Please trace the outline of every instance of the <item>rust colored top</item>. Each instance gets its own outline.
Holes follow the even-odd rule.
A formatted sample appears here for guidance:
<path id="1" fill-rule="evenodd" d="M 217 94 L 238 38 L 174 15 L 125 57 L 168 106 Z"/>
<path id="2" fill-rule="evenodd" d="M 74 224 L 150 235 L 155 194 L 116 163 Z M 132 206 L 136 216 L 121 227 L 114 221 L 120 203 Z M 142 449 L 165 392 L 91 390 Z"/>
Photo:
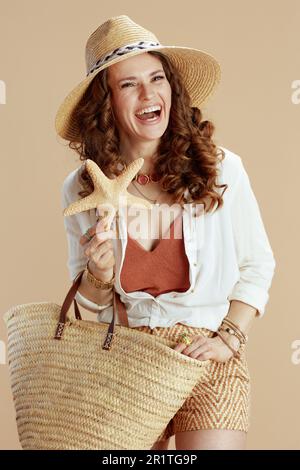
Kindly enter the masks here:
<path id="1" fill-rule="evenodd" d="M 182 225 L 182 214 L 178 215 L 171 224 L 164 238 L 160 239 L 155 247 L 150 252 L 142 247 L 138 241 L 134 239 L 127 233 L 128 238 L 123 266 L 121 272 L 120 277 L 122 288 L 127 292 L 140 291 L 144 291 L 155 297 L 160 294 L 172 291 L 183 292 L 189 289 L 190 285 L 189 276 L 189 262 L 185 252 Z"/>

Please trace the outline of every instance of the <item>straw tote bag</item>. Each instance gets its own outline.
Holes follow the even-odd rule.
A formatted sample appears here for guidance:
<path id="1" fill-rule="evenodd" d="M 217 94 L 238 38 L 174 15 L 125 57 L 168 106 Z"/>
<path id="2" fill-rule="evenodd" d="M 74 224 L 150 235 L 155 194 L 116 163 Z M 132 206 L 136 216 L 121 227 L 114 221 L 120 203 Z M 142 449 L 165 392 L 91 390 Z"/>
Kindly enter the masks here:
<path id="1" fill-rule="evenodd" d="M 12 392 L 14 401 L 19 439 L 23 449 L 89 449 L 93 450 L 124 449 L 150 449 L 202 376 L 207 361 L 198 361 L 172 349 L 177 343 L 167 338 L 155 337 L 144 332 L 129 328 L 126 310 L 117 293 L 113 291 L 113 316 L 111 324 L 82 320 L 75 297 L 84 270 L 75 279 L 62 305 L 48 302 L 32 303 L 14 306 L 7 311 L 4 316 L 8 331 L 8 355 Z M 67 314 L 74 300 L 75 318 Z M 115 325 L 116 314 L 119 319 L 120 325 Z"/>

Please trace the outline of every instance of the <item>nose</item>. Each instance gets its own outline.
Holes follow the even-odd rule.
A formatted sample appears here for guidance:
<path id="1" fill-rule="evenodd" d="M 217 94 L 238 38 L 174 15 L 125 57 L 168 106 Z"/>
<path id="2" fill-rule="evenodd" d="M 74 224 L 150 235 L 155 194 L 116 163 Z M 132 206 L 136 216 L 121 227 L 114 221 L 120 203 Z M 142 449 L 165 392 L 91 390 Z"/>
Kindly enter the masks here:
<path id="1" fill-rule="evenodd" d="M 154 91 L 151 84 L 141 84 L 140 93 L 140 97 L 142 97 L 149 100 L 153 97 L 154 93 Z"/>

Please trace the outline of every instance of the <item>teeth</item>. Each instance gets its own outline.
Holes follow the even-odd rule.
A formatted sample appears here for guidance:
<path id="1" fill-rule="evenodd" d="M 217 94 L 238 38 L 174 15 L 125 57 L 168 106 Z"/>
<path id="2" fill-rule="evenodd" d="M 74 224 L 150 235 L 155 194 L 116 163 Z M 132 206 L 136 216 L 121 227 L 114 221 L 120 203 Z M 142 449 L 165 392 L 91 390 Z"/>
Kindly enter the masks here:
<path id="1" fill-rule="evenodd" d="M 141 115 L 148 112 L 153 112 L 159 110 L 161 110 L 161 106 L 157 105 L 156 106 L 148 107 L 150 108 L 145 108 L 142 110 L 136 113 L 137 115 Z"/>

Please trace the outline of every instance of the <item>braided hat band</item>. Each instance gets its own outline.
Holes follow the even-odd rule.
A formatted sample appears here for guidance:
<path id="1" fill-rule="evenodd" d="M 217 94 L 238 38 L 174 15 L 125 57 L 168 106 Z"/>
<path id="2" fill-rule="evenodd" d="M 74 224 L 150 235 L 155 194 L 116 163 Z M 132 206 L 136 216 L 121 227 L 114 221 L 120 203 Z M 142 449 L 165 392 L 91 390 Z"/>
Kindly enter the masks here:
<path id="1" fill-rule="evenodd" d="M 118 62 L 142 53 L 153 50 L 158 50 L 168 57 L 173 66 L 177 69 L 191 98 L 191 105 L 200 108 L 214 92 L 221 78 L 221 67 L 214 57 L 203 51 L 187 47 L 173 46 L 163 46 L 154 34 L 134 22 L 126 15 L 120 15 L 109 19 L 98 27 L 89 37 L 85 48 L 86 72 L 86 77 L 68 94 L 59 108 L 55 120 L 55 127 L 58 135 L 67 140 L 79 141 L 79 126 L 74 112 L 81 99 L 91 82 L 100 71 Z"/>
<path id="2" fill-rule="evenodd" d="M 132 44 L 126 45 L 123 47 L 118 48 L 113 51 L 105 56 L 103 59 L 99 59 L 89 72 L 88 71 L 87 76 L 95 70 L 102 66 L 105 63 L 109 60 L 112 60 L 116 58 L 131 52 L 138 50 L 145 50 L 145 49 L 149 50 L 154 47 L 159 46 L 160 46 L 160 43 L 141 41 L 140 42 Z"/>

